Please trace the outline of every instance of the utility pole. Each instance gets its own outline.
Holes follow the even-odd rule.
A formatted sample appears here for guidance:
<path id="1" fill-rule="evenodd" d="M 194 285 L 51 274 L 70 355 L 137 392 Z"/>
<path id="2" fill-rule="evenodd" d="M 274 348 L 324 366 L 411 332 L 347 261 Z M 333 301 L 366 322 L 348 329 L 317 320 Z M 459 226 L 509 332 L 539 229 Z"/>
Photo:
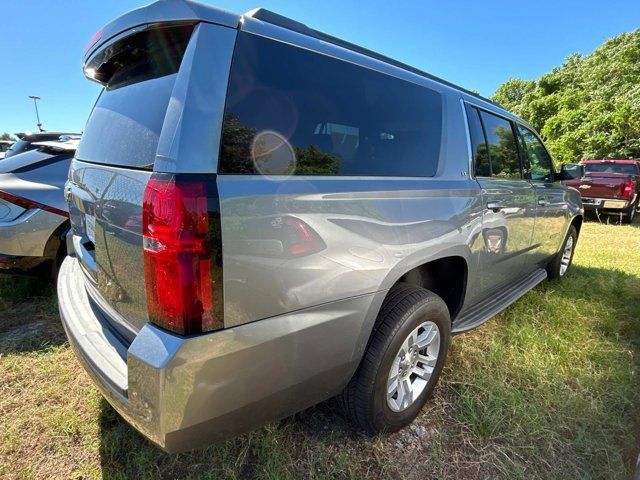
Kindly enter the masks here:
<path id="1" fill-rule="evenodd" d="M 43 132 L 42 125 L 40 120 L 39 113 L 37 105 L 37 100 L 40 100 L 40 97 L 30 95 L 29 98 L 33 99 L 36 112 L 37 120 L 37 126 L 40 132 Z"/>

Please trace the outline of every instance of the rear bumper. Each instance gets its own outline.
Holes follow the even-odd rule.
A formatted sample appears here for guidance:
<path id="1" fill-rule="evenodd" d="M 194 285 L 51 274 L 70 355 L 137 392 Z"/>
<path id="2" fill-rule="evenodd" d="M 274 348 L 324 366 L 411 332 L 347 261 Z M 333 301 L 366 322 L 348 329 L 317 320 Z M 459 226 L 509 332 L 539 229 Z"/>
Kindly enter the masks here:
<path id="1" fill-rule="evenodd" d="M 337 394 L 349 380 L 360 360 L 384 292 L 356 297 L 200 336 L 183 338 L 146 323 L 129 346 L 113 331 L 87 295 L 77 260 L 70 257 L 63 262 L 58 279 L 58 293 L 61 317 L 72 348 L 105 397 L 121 415 L 142 433 L 166 451 L 175 452 L 198 448 L 210 442 L 226 439 L 272 420 L 286 416 Z"/>
<path id="2" fill-rule="evenodd" d="M 604 211 L 620 211 L 625 209 L 629 207 L 630 203 L 628 200 L 597 198 L 583 197 L 582 200 L 585 211 L 603 210 Z"/>

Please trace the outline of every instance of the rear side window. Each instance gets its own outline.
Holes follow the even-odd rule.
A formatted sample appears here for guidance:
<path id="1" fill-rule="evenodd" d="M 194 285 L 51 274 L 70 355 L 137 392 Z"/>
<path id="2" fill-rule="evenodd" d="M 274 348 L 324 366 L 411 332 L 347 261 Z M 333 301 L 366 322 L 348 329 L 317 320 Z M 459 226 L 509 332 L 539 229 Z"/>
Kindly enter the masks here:
<path id="1" fill-rule="evenodd" d="M 516 141 L 512 127 L 511 122 L 501 117 L 489 113 L 485 111 L 481 111 L 480 113 L 486 136 L 489 149 L 489 154 L 491 167 L 492 177 L 508 179 L 522 179 L 520 160 Z"/>
<path id="2" fill-rule="evenodd" d="M 480 119 L 479 112 L 476 108 L 466 105 L 466 109 L 469 126 L 471 141 L 475 173 L 476 176 L 485 177 L 491 176 L 490 165 L 485 137 Z"/>
<path id="3" fill-rule="evenodd" d="M 227 97 L 222 140 L 219 173 L 324 175 L 431 176 L 436 173 L 440 151 L 442 124 L 442 100 L 440 94 L 427 88 L 342 61 L 251 34 L 240 33 L 237 41 Z"/>
<path id="4" fill-rule="evenodd" d="M 523 148 L 524 156 L 524 170 L 525 178 L 536 181 L 544 181 L 546 182 L 553 181 L 552 173 L 553 169 L 552 159 L 543 145 L 533 132 L 523 126 L 519 125 L 517 126 Z"/>

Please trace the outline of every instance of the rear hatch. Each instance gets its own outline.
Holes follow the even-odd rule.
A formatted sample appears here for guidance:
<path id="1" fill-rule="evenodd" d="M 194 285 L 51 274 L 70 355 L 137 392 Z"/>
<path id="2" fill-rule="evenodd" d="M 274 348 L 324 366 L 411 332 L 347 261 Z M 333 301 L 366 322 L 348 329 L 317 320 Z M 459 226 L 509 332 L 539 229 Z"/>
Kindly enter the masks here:
<path id="1" fill-rule="evenodd" d="M 67 194 L 69 201 L 75 253 L 80 262 L 90 295 L 125 337 L 132 338 L 148 320 L 142 237 L 142 210 L 144 190 L 152 174 L 161 131 L 180 65 L 194 28 L 194 22 L 139 26 L 98 48 L 85 63 L 85 74 L 105 86 L 90 116 L 71 168 Z"/>

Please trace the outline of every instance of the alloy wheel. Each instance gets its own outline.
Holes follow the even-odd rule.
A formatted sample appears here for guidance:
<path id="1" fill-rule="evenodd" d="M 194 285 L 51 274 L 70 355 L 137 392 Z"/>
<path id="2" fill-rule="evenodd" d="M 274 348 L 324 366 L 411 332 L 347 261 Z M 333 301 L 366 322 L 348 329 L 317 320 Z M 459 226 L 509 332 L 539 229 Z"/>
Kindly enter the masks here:
<path id="1" fill-rule="evenodd" d="M 425 389 L 429 382 L 437 361 L 440 348 L 440 331 L 434 322 L 428 321 L 422 323 L 409 334 L 402 344 L 392 364 L 387 383 L 387 404 L 392 411 L 400 412 L 412 405 Z"/>
<path id="2" fill-rule="evenodd" d="M 565 245 L 562 256 L 560 268 L 560 276 L 564 276 L 570 265 L 572 257 L 574 245 L 574 241 L 573 236 L 569 236 Z"/>

